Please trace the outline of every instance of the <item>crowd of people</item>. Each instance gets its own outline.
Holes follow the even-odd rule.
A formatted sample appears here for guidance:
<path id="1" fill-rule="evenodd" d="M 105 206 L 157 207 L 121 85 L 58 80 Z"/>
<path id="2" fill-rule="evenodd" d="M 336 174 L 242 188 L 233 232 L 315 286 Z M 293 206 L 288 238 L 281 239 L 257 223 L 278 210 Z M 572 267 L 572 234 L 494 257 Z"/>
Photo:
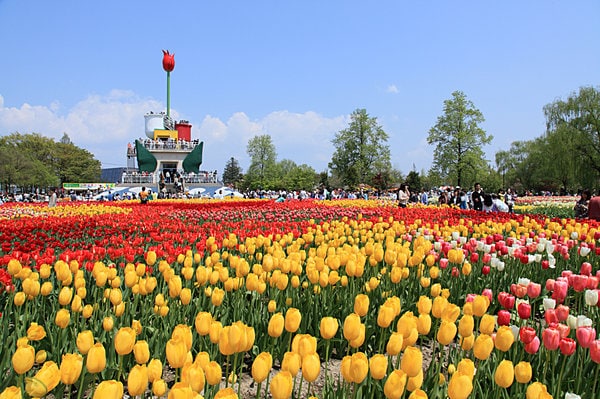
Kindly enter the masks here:
<path id="1" fill-rule="evenodd" d="M 592 196 L 591 191 L 587 189 L 581 192 L 579 199 L 574 206 L 575 218 L 581 218 L 579 219 L 587 218 L 595 220 L 600 222 L 600 195 Z"/>

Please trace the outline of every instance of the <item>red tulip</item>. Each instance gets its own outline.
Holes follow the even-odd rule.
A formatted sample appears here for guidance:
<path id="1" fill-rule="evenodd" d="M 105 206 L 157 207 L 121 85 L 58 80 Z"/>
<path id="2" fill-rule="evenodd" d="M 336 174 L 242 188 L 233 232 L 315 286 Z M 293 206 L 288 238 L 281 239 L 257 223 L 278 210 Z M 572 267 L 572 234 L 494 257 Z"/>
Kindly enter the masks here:
<path id="1" fill-rule="evenodd" d="M 167 72 L 171 72 L 174 70 L 175 64 L 174 55 L 176 54 L 170 54 L 168 50 L 163 50 L 163 62 L 162 60 L 163 65 L 163 69 Z"/>
<path id="2" fill-rule="evenodd" d="M 547 270 L 549 267 L 549 261 L 545 259 L 541 262 L 542 269 Z"/>
<path id="3" fill-rule="evenodd" d="M 583 292 L 586 288 L 587 284 L 588 276 L 584 275 L 574 275 L 572 278 L 572 285 L 573 289 L 577 292 Z"/>
<path id="4" fill-rule="evenodd" d="M 508 326 L 510 323 L 510 312 L 506 310 L 502 309 L 503 310 L 498 311 L 497 320 L 498 325 L 501 326 Z"/>
<path id="5" fill-rule="evenodd" d="M 526 319 L 530 318 L 531 314 L 531 307 L 529 303 L 521 302 L 523 303 L 520 303 L 517 310 L 518 310 L 518 314 L 521 319 Z"/>
<path id="6" fill-rule="evenodd" d="M 535 329 L 531 327 L 521 327 L 519 333 L 520 340 L 526 345 L 532 342 L 535 337 L 537 336 L 536 333 Z"/>
<path id="7" fill-rule="evenodd" d="M 490 273 L 491 269 L 492 268 L 488 265 L 484 265 L 482 268 L 482 274 L 484 275 L 488 275 Z"/>
<path id="8" fill-rule="evenodd" d="M 573 354 L 576 348 L 576 343 L 573 339 L 565 337 L 566 338 L 561 338 L 559 345 L 561 353 L 564 355 L 569 356 Z"/>
<path id="9" fill-rule="evenodd" d="M 553 323 L 557 323 L 559 322 L 558 317 L 556 313 L 556 309 L 547 309 L 544 315 L 546 323 L 549 325 Z"/>
<path id="10" fill-rule="evenodd" d="M 542 333 L 542 339 L 545 347 L 550 350 L 555 350 L 559 348 L 560 340 L 560 333 L 557 329 L 553 328 L 546 328 Z"/>

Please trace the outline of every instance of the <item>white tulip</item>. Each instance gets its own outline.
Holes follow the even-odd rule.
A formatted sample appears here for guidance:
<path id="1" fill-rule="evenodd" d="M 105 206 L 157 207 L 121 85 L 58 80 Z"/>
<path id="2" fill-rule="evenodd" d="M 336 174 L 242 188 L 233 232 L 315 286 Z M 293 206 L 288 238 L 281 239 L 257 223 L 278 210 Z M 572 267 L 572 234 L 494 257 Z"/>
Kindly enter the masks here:
<path id="1" fill-rule="evenodd" d="M 554 309 L 556 306 L 556 300 L 549 298 L 545 297 L 547 298 L 543 298 L 543 307 L 546 312 L 549 309 Z"/>
<path id="2" fill-rule="evenodd" d="M 567 325 L 572 329 L 576 329 L 577 327 L 578 321 L 576 316 L 569 314 L 566 321 Z"/>
<path id="3" fill-rule="evenodd" d="M 584 315 L 579 315 L 577 318 L 576 324 L 576 328 L 581 327 L 589 327 L 593 326 L 593 322 L 591 319 Z"/>
<path id="4" fill-rule="evenodd" d="M 585 294 L 585 301 L 588 306 L 596 306 L 598 303 L 599 297 L 598 290 L 586 290 L 584 296 Z"/>
<path id="5" fill-rule="evenodd" d="M 565 395 L 565 399 L 581 399 L 581 396 L 570 392 L 566 392 Z"/>
<path id="6" fill-rule="evenodd" d="M 530 279 L 521 277 L 517 279 L 519 280 L 518 281 L 517 284 L 519 285 L 528 286 L 530 283 Z"/>

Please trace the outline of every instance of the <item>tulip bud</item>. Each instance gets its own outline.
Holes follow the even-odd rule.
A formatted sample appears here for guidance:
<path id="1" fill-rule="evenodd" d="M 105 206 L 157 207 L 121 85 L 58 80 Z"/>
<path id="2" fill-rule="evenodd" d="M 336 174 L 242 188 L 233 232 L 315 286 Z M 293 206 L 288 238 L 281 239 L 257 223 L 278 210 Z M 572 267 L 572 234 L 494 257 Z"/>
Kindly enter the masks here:
<path id="1" fill-rule="evenodd" d="M 121 356 L 126 355 L 132 352 L 136 339 L 136 335 L 135 331 L 130 327 L 123 327 L 116 332 L 114 339 L 114 344 L 116 352 Z"/>
<path id="2" fill-rule="evenodd" d="M 264 381 L 267 378 L 272 367 L 272 355 L 268 352 L 261 352 L 255 359 L 252 365 L 252 371 L 251 369 L 252 376 L 255 382 L 260 383 Z"/>
<path id="3" fill-rule="evenodd" d="M 407 381 L 407 377 L 404 371 L 400 370 L 395 370 L 391 373 L 390 373 L 384 385 L 384 394 L 386 398 L 391 399 L 400 399 L 404 393 Z"/>
<path id="4" fill-rule="evenodd" d="M 76 344 L 78 349 L 81 354 L 86 355 L 91 348 L 94 344 L 94 338 L 93 334 L 90 330 L 86 330 L 79 333 L 76 340 Z"/>
<path id="5" fill-rule="evenodd" d="M 35 351 L 33 347 L 28 345 L 18 347 L 12 357 L 12 364 L 13 368 L 17 374 L 21 375 L 29 371 L 33 366 L 35 359 Z"/>
<path id="6" fill-rule="evenodd" d="M 273 399 L 287 399 L 292 395 L 293 382 L 292 375 L 287 371 L 281 371 L 275 375 L 271 381 L 269 388 Z"/>

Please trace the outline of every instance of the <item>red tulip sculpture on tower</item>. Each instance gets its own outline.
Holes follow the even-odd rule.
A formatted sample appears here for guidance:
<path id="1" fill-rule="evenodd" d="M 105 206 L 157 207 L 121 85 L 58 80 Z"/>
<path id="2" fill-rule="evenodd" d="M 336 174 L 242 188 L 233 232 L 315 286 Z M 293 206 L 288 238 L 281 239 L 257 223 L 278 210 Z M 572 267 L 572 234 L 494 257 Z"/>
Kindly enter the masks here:
<path id="1" fill-rule="evenodd" d="M 163 58 L 162 65 L 163 63 L 163 68 L 167 73 L 167 117 L 170 117 L 170 74 L 173 70 L 175 66 L 174 53 L 170 54 L 168 50 L 163 50 Z"/>

